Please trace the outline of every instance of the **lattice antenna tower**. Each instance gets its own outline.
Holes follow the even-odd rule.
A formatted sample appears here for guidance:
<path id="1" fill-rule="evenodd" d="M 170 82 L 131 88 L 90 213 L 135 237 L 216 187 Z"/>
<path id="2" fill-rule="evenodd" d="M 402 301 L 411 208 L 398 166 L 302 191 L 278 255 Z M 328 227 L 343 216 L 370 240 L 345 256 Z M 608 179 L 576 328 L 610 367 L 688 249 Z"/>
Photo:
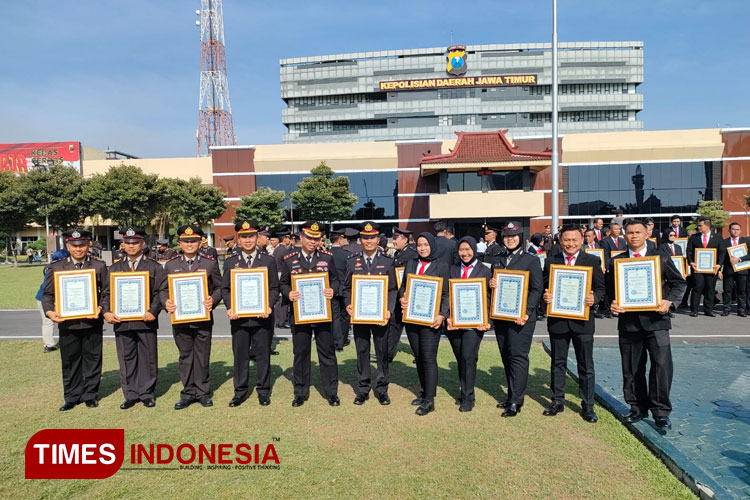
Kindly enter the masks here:
<path id="1" fill-rule="evenodd" d="M 198 156 L 209 156 L 211 146 L 234 145 L 236 141 L 233 125 L 227 78 L 223 20 L 222 0 L 201 0 L 201 10 L 196 10 L 196 14 L 200 16 L 200 21 L 196 21 L 196 25 L 200 27 L 201 33 L 201 65 L 198 128 L 197 132 Z"/>

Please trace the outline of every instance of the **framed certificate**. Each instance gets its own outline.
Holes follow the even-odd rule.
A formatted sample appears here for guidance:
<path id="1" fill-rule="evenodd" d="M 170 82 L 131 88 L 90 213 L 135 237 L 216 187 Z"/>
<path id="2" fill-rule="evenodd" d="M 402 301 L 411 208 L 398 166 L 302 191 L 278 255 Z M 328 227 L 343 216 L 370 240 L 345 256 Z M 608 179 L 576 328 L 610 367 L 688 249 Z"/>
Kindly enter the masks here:
<path id="1" fill-rule="evenodd" d="M 659 310 L 662 298 L 661 275 L 661 266 L 660 257 L 656 256 L 647 257 L 620 259 L 615 260 L 615 298 L 617 305 L 629 311 L 654 311 Z"/>
<path id="2" fill-rule="evenodd" d="M 352 276 L 352 304 L 353 314 L 351 317 L 351 323 L 356 324 L 383 324 L 387 319 L 387 313 L 388 275 L 352 275 Z"/>
<path id="3" fill-rule="evenodd" d="M 610 259 L 620 254 L 625 252 L 625 250 L 613 250 L 615 251 L 610 251 Z"/>
<path id="4" fill-rule="evenodd" d="M 476 278 L 474 279 L 450 279 L 449 282 L 451 321 L 454 327 L 459 328 L 476 328 L 488 324 L 487 303 L 487 281 L 483 278 Z"/>
<path id="5" fill-rule="evenodd" d="M 550 266 L 549 290 L 552 295 L 552 302 L 547 305 L 547 316 L 554 317 L 581 320 L 589 320 L 590 307 L 585 304 L 585 298 L 590 293 L 593 273 L 591 267 L 585 266 L 570 266 L 554 264 Z"/>
<path id="6" fill-rule="evenodd" d="M 586 253 L 589 253 L 596 256 L 600 258 L 601 268 L 603 273 L 606 272 L 605 259 L 605 250 L 600 248 L 590 249 L 592 248 L 588 248 L 584 249 Z"/>
<path id="7" fill-rule="evenodd" d="M 82 270 L 58 271 L 54 273 L 55 311 L 61 319 L 68 320 L 85 318 L 97 315 L 98 308 L 96 292 L 96 277 L 94 269 L 86 269 Z"/>
<path id="8" fill-rule="evenodd" d="M 292 290 L 301 292 L 301 296 L 298 301 L 293 302 L 294 312 L 294 319 L 296 324 L 302 324 L 328 322 L 332 321 L 332 315 L 330 301 L 323 296 L 323 290 L 329 287 L 329 282 L 328 273 L 309 273 L 305 274 L 292 275 L 291 280 Z"/>
<path id="9" fill-rule="evenodd" d="M 544 269 L 545 266 L 546 256 L 544 253 L 543 253 L 536 254 L 537 259 L 538 257 L 542 269 Z"/>
<path id="10" fill-rule="evenodd" d="M 400 289 L 403 281 L 404 271 L 405 273 L 405 268 L 406 267 L 402 266 L 401 267 L 397 267 L 395 268 L 395 272 L 397 283 L 397 288 Z"/>
<path id="11" fill-rule="evenodd" d="M 714 267 L 716 263 L 717 251 L 715 248 L 695 248 L 694 259 L 696 266 L 695 272 L 705 274 L 715 274 Z"/>
<path id="12" fill-rule="evenodd" d="M 490 318 L 497 319 L 514 321 L 525 316 L 526 310 L 528 293 L 529 271 L 512 270 L 502 269 L 495 269 L 493 276 L 498 285 L 493 289 L 491 300 L 492 306 L 490 314 Z"/>
<path id="13" fill-rule="evenodd" d="M 150 296 L 149 273 L 145 271 L 143 272 L 114 272 L 110 273 L 110 311 L 120 318 L 120 320 L 125 321 L 141 320 L 150 307 Z"/>
<path id="14" fill-rule="evenodd" d="M 669 256 L 677 269 L 682 275 L 683 279 L 687 277 L 689 268 L 688 268 L 686 260 L 684 256 L 680 255 Z"/>
<path id="15" fill-rule="evenodd" d="M 653 237 L 651 238 L 647 238 L 654 243 L 655 247 L 659 246 L 658 245 L 658 243 L 657 238 Z"/>
<path id="16" fill-rule="evenodd" d="M 259 317 L 267 312 L 269 308 L 268 301 L 269 288 L 268 275 L 268 270 L 265 266 L 255 268 L 241 268 L 231 269 L 230 279 L 231 307 L 232 312 L 240 317 Z"/>
<path id="17" fill-rule="evenodd" d="M 675 238 L 674 243 L 675 245 L 680 247 L 682 250 L 683 257 L 687 255 L 687 248 L 688 238 Z"/>
<path id="18" fill-rule="evenodd" d="M 741 244 L 727 248 L 727 251 L 730 256 L 738 258 L 741 258 L 747 255 L 748 251 L 746 243 Z M 739 262 L 735 264 L 732 264 L 733 270 L 736 272 L 741 271 L 746 269 L 750 269 L 750 261 L 743 262 Z"/>
<path id="19" fill-rule="evenodd" d="M 193 272 L 189 273 L 180 273 L 168 275 L 168 284 L 170 300 L 175 303 L 176 309 L 172 315 L 172 324 L 176 324 L 192 322 L 208 321 L 211 319 L 210 310 L 204 307 L 203 302 L 208 299 L 208 293 L 207 276 L 206 272 Z"/>
<path id="20" fill-rule="evenodd" d="M 434 323 L 439 313 L 443 280 L 439 277 L 420 275 L 410 273 L 406 275 L 406 289 L 405 296 L 409 305 L 404 309 L 402 317 L 404 323 L 409 323 L 430 326 Z"/>

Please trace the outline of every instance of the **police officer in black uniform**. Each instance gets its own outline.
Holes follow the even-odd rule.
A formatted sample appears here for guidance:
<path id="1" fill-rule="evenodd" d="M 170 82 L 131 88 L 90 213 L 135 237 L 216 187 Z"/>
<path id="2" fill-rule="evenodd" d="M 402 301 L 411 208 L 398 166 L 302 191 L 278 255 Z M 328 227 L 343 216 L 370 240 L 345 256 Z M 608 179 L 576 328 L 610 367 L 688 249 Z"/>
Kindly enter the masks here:
<path id="1" fill-rule="evenodd" d="M 235 236 L 231 236 L 223 239 L 227 248 L 225 255 L 225 259 L 237 254 L 241 251 L 238 246 L 235 242 Z"/>
<path id="2" fill-rule="evenodd" d="M 159 262 L 165 262 L 179 255 L 175 251 L 168 247 L 169 243 L 169 240 L 165 238 L 166 239 L 158 239 L 157 244 L 158 246 L 155 255 L 155 260 Z"/>
<path id="3" fill-rule="evenodd" d="M 186 323 L 173 324 L 173 333 L 179 353 L 179 370 L 183 388 L 180 399 L 173 407 L 177 410 L 186 408 L 196 401 L 205 407 L 213 406 L 211 395 L 209 370 L 213 317 L 212 312 L 209 321 L 198 321 Z M 182 255 L 171 260 L 165 264 L 166 275 L 204 271 L 207 275 L 209 298 L 203 302 L 206 309 L 213 310 L 222 299 L 221 285 L 221 276 L 217 262 L 211 258 L 198 253 L 201 237 L 203 233 L 198 225 L 184 225 L 177 229 L 178 241 Z M 168 288 L 162 291 L 161 300 L 169 314 L 175 312 L 176 306 L 169 298 Z"/>
<path id="4" fill-rule="evenodd" d="M 42 299 L 42 304 L 45 315 L 58 325 L 64 396 L 64 403 L 58 410 L 69 411 L 82 401 L 90 408 L 98 407 L 98 392 L 101 378 L 102 360 L 102 334 L 103 320 L 100 314 L 101 305 L 94 316 L 85 318 L 65 320 L 56 311 L 56 293 L 54 276 L 55 272 L 93 269 L 96 277 L 95 290 L 97 304 L 101 304 L 102 295 L 108 294 L 109 282 L 108 272 L 104 262 L 87 255 L 91 233 L 80 228 L 74 228 L 63 233 L 70 256 L 52 263 L 48 267 L 48 278 L 45 283 Z"/>
<path id="5" fill-rule="evenodd" d="M 125 400 L 119 407 L 124 410 L 131 408 L 140 401 L 147 407 L 155 407 L 155 397 L 154 393 L 157 379 L 158 363 L 157 340 L 158 316 L 161 309 L 160 294 L 166 287 L 166 273 L 161 265 L 143 254 L 146 234 L 142 228 L 130 226 L 123 231 L 123 250 L 125 257 L 110 267 L 109 273 L 148 272 L 149 308 L 142 318 L 133 320 L 123 320 L 110 309 L 110 294 L 115 292 L 109 289 L 102 297 L 102 310 L 105 321 L 113 325 L 120 371 L 121 386 Z"/>
<path id="6" fill-rule="evenodd" d="M 495 333 L 502 360 L 508 386 L 507 401 L 498 404 L 498 408 L 504 408 L 503 417 L 515 417 L 523 406 L 529 371 L 529 353 L 537 317 L 537 308 L 543 292 L 542 270 L 538 258 L 530 256 L 523 248 L 523 230 L 519 222 L 511 221 L 504 226 L 502 233 L 505 250 L 493 260 L 493 269 L 503 269 L 529 271 L 529 282 L 526 311 L 524 316 L 514 321 L 508 320 L 494 320 Z M 494 278 L 490 281 L 490 287 L 495 288 L 497 284 Z"/>
<path id="7" fill-rule="evenodd" d="M 331 321 L 308 324 L 297 324 L 292 321 L 292 333 L 294 357 L 293 380 L 295 397 L 292 403 L 293 408 L 302 406 L 309 396 L 311 341 L 314 333 L 320 368 L 320 378 L 330 406 L 340 406 L 338 394 L 338 370 L 332 331 Z M 331 300 L 338 291 L 339 283 L 330 252 L 318 248 L 323 235 L 321 225 L 317 222 L 305 222 L 300 233 L 301 247 L 291 251 L 284 257 L 280 281 L 280 290 L 284 297 L 293 303 L 300 299 L 300 292 L 292 289 L 292 275 L 315 273 L 328 273 L 329 287 L 322 291 L 325 299 Z"/>
<path id="8" fill-rule="evenodd" d="M 395 250 L 394 258 L 394 268 L 405 268 L 407 262 L 418 257 L 415 244 L 409 242 L 409 238 L 413 231 L 396 227 L 393 230 L 393 235 L 392 239 Z M 395 357 L 403 328 L 402 317 L 402 308 L 396 306 L 392 312 L 388 328 L 388 360 L 390 364 Z"/>
<path id="9" fill-rule="evenodd" d="M 343 294 L 341 293 L 333 297 L 331 304 L 332 308 L 334 344 L 337 351 L 342 351 L 345 346 L 349 344 L 349 316 L 346 310 L 347 303 L 344 301 Z M 333 258 L 333 262 L 340 284 L 345 282 L 347 270 L 347 260 L 353 255 L 342 247 L 346 240 L 343 235 L 345 230 L 339 230 L 333 230 L 328 234 L 332 245 L 330 249 Z"/>
<path id="10" fill-rule="evenodd" d="M 487 245 L 482 260 L 487 263 L 491 264 L 498 255 L 503 252 L 503 247 L 497 242 L 498 230 L 490 225 L 485 225 L 484 230 L 484 238 Z"/>
<path id="11" fill-rule="evenodd" d="M 359 236 L 359 230 L 352 228 L 344 228 L 344 234 L 348 241 L 348 244 L 344 245 L 344 249 L 348 251 L 353 255 L 358 253 L 362 251 L 362 245 L 356 242 Z"/>
<path id="12" fill-rule="evenodd" d="M 396 305 L 397 286 L 394 267 L 394 260 L 386 255 L 378 248 L 379 238 L 379 226 L 369 220 L 360 225 L 360 240 L 364 250 L 347 261 L 345 284 L 343 288 L 343 299 L 348 315 L 353 315 L 352 294 L 352 275 L 388 275 L 387 305 L 386 320 L 381 324 L 354 324 L 353 328 L 357 357 L 358 388 L 354 404 L 361 405 L 368 399 L 371 388 L 370 345 L 371 336 L 375 347 L 377 370 L 374 393 L 381 405 L 390 405 L 388 393 L 388 322 Z"/>
<path id="13" fill-rule="evenodd" d="M 199 251 L 198 253 L 202 256 L 211 258 L 218 263 L 218 253 L 215 248 L 208 245 L 208 241 L 206 236 L 202 236 Z"/>
<path id="14" fill-rule="evenodd" d="M 294 248 L 291 244 L 291 230 L 283 228 L 275 232 L 281 242 L 274 252 L 273 257 L 280 277 L 281 270 L 283 266 L 283 258 Z M 280 292 L 279 298 L 274 306 L 274 320 L 276 328 L 290 328 L 289 314 L 290 310 L 288 301 Z"/>
<path id="15" fill-rule="evenodd" d="M 236 407 L 242 404 L 249 395 L 249 348 L 252 344 L 257 378 L 256 389 L 260 406 L 270 405 L 270 360 L 273 331 L 272 309 L 270 305 L 275 303 L 279 292 L 277 271 L 273 257 L 262 251 L 257 245 L 259 226 L 255 220 L 244 219 L 237 222 L 235 229 L 238 239 L 240 251 L 225 260 L 222 283 L 222 296 L 227 308 L 227 315 L 230 319 L 233 352 L 234 356 L 234 396 L 228 406 Z M 232 269 L 266 268 L 268 272 L 268 293 L 267 302 L 269 306 L 267 312 L 259 317 L 240 317 L 232 309 L 231 293 L 232 283 Z"/>

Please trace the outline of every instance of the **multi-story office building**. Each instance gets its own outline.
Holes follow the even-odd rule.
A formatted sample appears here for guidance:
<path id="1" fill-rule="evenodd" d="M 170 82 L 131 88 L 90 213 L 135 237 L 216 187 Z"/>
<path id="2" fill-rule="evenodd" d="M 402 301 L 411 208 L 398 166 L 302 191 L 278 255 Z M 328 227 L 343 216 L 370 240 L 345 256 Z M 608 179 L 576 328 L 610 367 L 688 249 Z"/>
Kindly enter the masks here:
<path id="1" fill-rule="evenodd" d="M 454 139 L 454 132 L 479 132 L 507 128 L 514 137 L 551 135 L 551 112 L 552 54 L 550 44 L 500 44 L 386 51 L 281 59 L 281 95 L 288 107 L 282 111 L 282 120 L 287 129 L 284 143 L 428 140 Z M 615 42 L 572 42 L 559 44 L 559 127 L 561 133 L 643 130 L 643 125 L 636 114 L 643 109 L 643 97 L 637 87 L 644 81 L 643 42 Z"/>

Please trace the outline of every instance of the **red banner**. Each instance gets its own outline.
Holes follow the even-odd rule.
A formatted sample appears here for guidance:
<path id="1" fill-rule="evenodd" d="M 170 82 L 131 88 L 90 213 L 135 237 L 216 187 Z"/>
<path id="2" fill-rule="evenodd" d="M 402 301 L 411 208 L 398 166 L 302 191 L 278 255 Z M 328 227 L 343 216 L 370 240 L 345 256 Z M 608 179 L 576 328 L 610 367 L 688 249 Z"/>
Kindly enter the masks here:
<path id="1" fill-rule="evenodd" d="M 36 168 L 49 167 L 58 164 L 76 168 L 80 173 L 81 167 L 80 142 L 74 141 L 72 142 L 46 142 L 32 143 L 0 144 L 0 171 L 11 171 L 21 173 L 26 173 Z"/>
<path id="2" fill-rule="evenodd" d="M 116 473 L 122 465 L 124 457 L 124 429 L 46 429 L 36 433 L 28 441 L 25 451 L 25 479 L 101 479 L 109 477 Z"/>

